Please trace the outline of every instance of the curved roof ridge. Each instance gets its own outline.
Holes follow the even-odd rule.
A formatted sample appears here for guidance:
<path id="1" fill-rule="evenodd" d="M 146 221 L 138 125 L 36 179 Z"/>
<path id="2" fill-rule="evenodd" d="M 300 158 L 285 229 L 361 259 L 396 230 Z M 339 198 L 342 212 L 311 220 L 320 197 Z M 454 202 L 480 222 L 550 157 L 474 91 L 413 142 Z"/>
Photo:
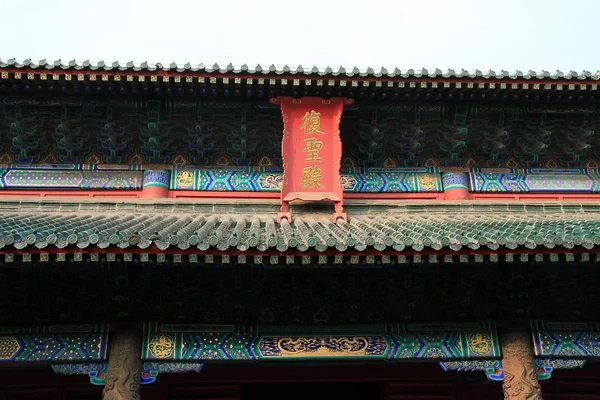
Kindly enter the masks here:
<path id="1" fill-rule="evenodd" d="M 600 80 L 600 70 L 593 72 L 584 70 L 579 72 L 574 70 L 564 72 L 560 71 L 549 72 L 544 70 L 512 71 L 501 70 L 497 71 L 490 70 L 483 72 L 477 69 L 471 71 L 464 69 L 459 70 L 432 68 L 402 69 L 397 67 L 387 68 L 383 66 L 379 67 L 333 67 L 327 66 L 321 67 L 309 65 L 288 66 L 287 64 L 280 66 L 273 64 L 268 68 L 264 68 L 259 64 L 254 65 L 246 64 L 241 65 L 212 63 L 202 63 L 150 62 L 118 61 L 106 62 L 102 60 L 96 62 L 58 59 L 54 61 L 44 59 L 37 61 L 31 59 L 19 60 L 13 58 L 4 60 L 0 57 L 0 68 L 10 67 L 15 68 L 79 70 L 83 69 L 108 71 L 113 70 L 184 72 L 214 72 L 240 74 L 285 74 L 310 76 L 339 75 L 362 77 L 387 77 L 391 78 L 400 76 L 404 78 L 412 77 L 417 78 L 463 78 L 472 79 L 476 78 L 495 79 L 533 79 Z"/>

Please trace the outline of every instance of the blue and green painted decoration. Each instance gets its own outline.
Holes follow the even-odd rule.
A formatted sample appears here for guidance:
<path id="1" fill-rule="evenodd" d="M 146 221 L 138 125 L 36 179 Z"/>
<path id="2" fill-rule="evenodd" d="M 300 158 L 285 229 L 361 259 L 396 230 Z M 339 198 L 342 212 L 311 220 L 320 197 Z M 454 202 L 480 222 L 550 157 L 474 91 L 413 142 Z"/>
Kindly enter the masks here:
<path id="1" fill-rule="evenodd" d="M 0 189 L 36 189 L 135 190 L 155 186 L 170 190 L 240 192 L 279 192 L 283 178 L 283 173 L 267 167 L 176 168 L 172 170 L 167 166 L 67 164 L 48 164 L 33 166 L 16 164 L 0 167 Z M 455 189 L 467 190 L 478 193 L 600 193 L 600 169 L 489 169 L 473 168 L 468 171 L 441 171 L 437 168 L 354 168 L 344 167 L 341 171 L 341 183 L 345 193 L 432 193 Z"/>
<path id="2" fill-rule="evenodd" d="M 596 169 L 528 169 L 523 170 L 513 169 L 487 171 L 483 169 L 470 169 L 470 183 L 472 192 L 527 193 L 557 192 L 562 193 L 600 193 L 600 172 Z"/>
<path id="3" fill-rule="evenodd" d="M 500 348 L 494 324 L 490 322 L 475 322 L 452 324 L 426 324 L 347 326 L 313 328 L 307 327 L 238 326 L 224 325 L 174 325 L 149 323 L 145 325 L 141 359 L 145 361 L 172 361 L 191 362 L 203 360 L 282 360 L 305 359 L 357 359 L 390 360 L 428 359 L 443 360 L 491 358 L 500 358 Z"/>
<path id="4" fill-rule="evenodd" d="M 590 358 L 596 358 L 600 356 L 600 322 L 575 322 L 531 320 L 531 325 L 534 353 L 536 360 L 536 371 L 539 380 L 546 380 L 550 378 L 553 371 L 559 369 L 569 369 L 582 368 Z M 489 360 L 473 360 L 441 361 L 440 365 L 444 371 L 484 371 L 489 380 L 500 381 L 504 379 L 502 360 L 487 359 Z"/>
<path id="5" fill-rule="evenodd" d="M 490 380 L 503 380 L 500 344 L 494 323 L 487 321 L 464 323 L 402 324 L 308 327 L 161 324 L 150 322 L 144 324 L 141 357 L 142 385 L 154 382 L 160 373 L 201 372 L 206 361 L 316 360 L 339 359 L 404 360 L 438 361 L 444 370 L 469 371 L 484 371 Z M 52 326 L 29 328 L 0 327 L 0 365 L 40 363 L 50 364 L 57 374 L 87 374 L 93 384 L 103 385 L 107 367 L 108 325 L 79 325 L 75 326 Z M 582 368 L 588 359 L 600 357 L 600 322 L 568 322 L 532 320 L 531 324 L 538 379 L 549 379 L 553 370 Z"/>
<path id="6" fill-rule="evenodd" d="M 537 357 L 548 358 L 577 358 L 600 357 L 600 323 L 596 322 L 572 322 L 552 321 L 532 320 L 531 325 L 533 336 L 534 352 Z"/>
<path id="7" fill-rule="evenodd" d="M 279 192 L 283 179 L 283 173 L 270 171 L 258 168 L 226 168 L 222 169 L 176 169 L 172 171 L 170 188 L 174 190 L 219 191 L 278 192 Z M 377 193 L 394 192 L 398 193 L 421 192 L 439 192 L 443 191 L 440 173 L 437 168 L 347 168 L 342 170 L 341 177 L 341 183 L 345 192 L 363 193 Z"/>
<path id="8" fill-rule="evenodd" d="M 44 362 L 48 363 L 61 362 L 102 362 L 107 360 L 108 332 L 108 325 L 80 325 L 64 327 L 58 326 L 52 326 L 22 329 L 18 328 L 0 328 L 0 367 L 4 363 L 21 363 Z"/>
<path id="9" fill-rule="evenodd" d="M 442 179 L 443 187 L 444 191 L 458 189 L 469 191 L 469 180 L 467 174 L 462 172 L 442 172 Z"/>
<path id="10" fill-rule="evenodd" d="M 134 165 L 98 165 L 76 164 L 53 164 L 49 165 L 28 166 L 24 165 L 10 165 L 0 169 L 0 189 L 64 189 L 101 190 L 140 190 L 142 186 L 143 175 L 140 166 Z"/>

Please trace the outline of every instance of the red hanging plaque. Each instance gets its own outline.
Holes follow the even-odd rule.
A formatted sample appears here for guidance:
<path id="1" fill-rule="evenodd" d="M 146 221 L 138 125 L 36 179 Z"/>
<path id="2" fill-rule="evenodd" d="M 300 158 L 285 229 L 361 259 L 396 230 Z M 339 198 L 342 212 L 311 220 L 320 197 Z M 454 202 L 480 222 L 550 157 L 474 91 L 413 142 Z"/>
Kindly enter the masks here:
<path id="1" fill-rule="evenodd" d="M 307 201 L 333 201 L 335 210 L 333 217 L 334 222 L 339 218 L 347 219 L 343 209 L 343 193 L 340 181 L 340 166 L 342 150 L 339 127 L 343 106 L 352 103 L 352 100 L 341 98 L 324 99 L 308 97 L 297 99 L 290 97 L 280 97 L 271 101 L 280 104 L 284 124 L 282 144 L 283 174 L 283 181 L 281 193 L 281 209 L 277 219 L 287 218 L 291 222 L 291 214 L 289 208 L 289 202 L 296 200 Z"/>

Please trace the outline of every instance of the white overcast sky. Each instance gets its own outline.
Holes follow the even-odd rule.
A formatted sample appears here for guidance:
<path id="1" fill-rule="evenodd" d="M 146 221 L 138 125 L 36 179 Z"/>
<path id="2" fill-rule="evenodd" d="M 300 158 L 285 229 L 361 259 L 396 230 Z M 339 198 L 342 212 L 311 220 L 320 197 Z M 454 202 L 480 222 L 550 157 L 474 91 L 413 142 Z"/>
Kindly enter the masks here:
<path id="1" fill-rule="evenodd" d="M 395 0 L 295 0 L 246 0 L 177 1 L 157 0 L 0 0 L 0 59 L 58 60 L 140 62 L 225 64 L 271 65 L 336 67 L 410 68 L 488 70 L 589 70 L 593 72 L 600 70 L 600 0 L 495 0 Z"/>

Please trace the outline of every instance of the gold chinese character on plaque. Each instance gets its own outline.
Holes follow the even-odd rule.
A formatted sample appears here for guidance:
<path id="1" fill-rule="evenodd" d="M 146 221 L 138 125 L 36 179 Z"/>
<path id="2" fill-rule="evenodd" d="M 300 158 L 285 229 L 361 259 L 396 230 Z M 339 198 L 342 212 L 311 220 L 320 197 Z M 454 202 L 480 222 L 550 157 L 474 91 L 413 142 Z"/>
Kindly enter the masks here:
<path id="1" fill-rule="evenodd" d="M 303 188 L 311 188 L 320 189 L 324 187 L 320 182 L 322 176 L 322 172 L 320 167 L 316 166 L 309 166 L 302 169 L 302 179 L 299 185 Z"/>
<path id="2" fill-rule="evenodd" d="M 323 142 L 318 140 L 314 138 L 308 138 L 304 140 L 305 146 L 303 152 L 307 152 L 307 157 L 305 161 L 310 162 L 308 161 L 312 161 L 319 162 L 323 160 L 319 156 L 319 151 L 323 146 Z"/>
<path id="3" fill-rule="evenodd" d="M 307 111 L 302 119 L 303 122 L 301 127 L 304 131 L 305 135 L 313 134 L 313 133 L 321 135 L 325 133 L 320 130 L 321 118 L 320 120 L 321 114 L 311 109 L 310 113 Z"/>

